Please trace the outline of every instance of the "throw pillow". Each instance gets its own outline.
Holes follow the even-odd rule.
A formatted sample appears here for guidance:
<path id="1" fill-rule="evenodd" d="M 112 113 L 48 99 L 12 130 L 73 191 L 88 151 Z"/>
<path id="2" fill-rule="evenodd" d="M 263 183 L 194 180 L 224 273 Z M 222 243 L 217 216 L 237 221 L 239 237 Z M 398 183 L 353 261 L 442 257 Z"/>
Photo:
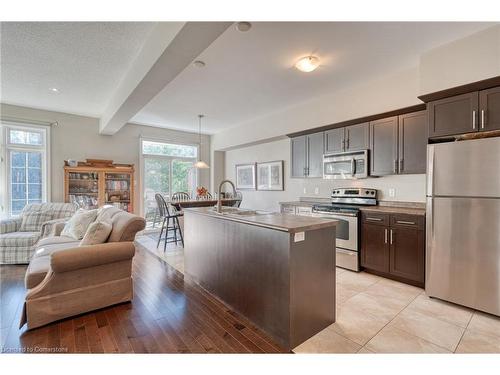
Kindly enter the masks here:
<path id="1" fill-rule="evenodd" d="M 96 221 L 91 223 L 88 228 L 79 246 L 82 246 L 100 244 L 106 242 L 112 230 L 112 225 L 106 222 L 102 221 Z"/>
<path id="2" fill-rule="evenodd" d="M 90 224 L 96 219 L 98 209 L 90 210 L 79 209 L 70 219 L 66 224 L 61 232 L 61 236 L 66 236 L 71 237 L 77 240 L 81 240 L 84 236 Z"/>
<path id="3" fill-rule="evenodd" d="M 28 212 L 23 215 L 21 225 L 19 231 L 24 232 L 36 232 L 40 231 L 43 223 L 52 219 L 52 214 L 47 211 L 36 211 L 32 212 Z"/>

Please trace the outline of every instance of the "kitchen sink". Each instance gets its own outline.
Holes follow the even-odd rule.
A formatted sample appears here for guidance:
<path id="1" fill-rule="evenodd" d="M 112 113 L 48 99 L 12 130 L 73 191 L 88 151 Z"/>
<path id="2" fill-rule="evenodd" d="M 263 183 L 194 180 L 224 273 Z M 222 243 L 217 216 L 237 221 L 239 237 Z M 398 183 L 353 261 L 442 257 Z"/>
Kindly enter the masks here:
<path id="1" fill-rule="evenodd" d="M 255 210 L 244 209 L 233 207 L 222 207 L 222 212 L 217 212 L 216 207 L 215 207 L 211 209 L 216 213 L 220 215 L 237 216 L 252 216 L 269 214 L 270 213 L 265 211 Z"/>

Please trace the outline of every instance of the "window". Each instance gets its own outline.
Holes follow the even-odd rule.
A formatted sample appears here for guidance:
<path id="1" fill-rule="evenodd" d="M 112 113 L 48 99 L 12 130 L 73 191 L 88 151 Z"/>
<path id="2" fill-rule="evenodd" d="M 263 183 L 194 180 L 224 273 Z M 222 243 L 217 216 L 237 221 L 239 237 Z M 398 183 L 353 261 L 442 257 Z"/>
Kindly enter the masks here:
<path id="1" fill-rule="evenodd" d="M 1 133 L 2 179 L 3 183 L 0 187 L 0 195 L 3 214 L 12 215 L 19 215 L 26 204 L 46 202 L 48 195 L 47 191 L 48 149 L 48 128 L 14 125 L 1 123 L 0 127 Z"/>
<path id="2" fill-rule="evenodd" d="M 142 191 L 144 199 L 143 204 L 143 210 L 147 220 L 153 220 L 154 213 L 156 209 L 155 194 L 160 193 L 167 197 L 176 192 L 187 192 L 193 197 L 197 186 L 197 170 L 193 167 L 198 157 L 198 145 L 193 145 L 179 144 L 145 140 L 141 140 L 142 160 Z"/>

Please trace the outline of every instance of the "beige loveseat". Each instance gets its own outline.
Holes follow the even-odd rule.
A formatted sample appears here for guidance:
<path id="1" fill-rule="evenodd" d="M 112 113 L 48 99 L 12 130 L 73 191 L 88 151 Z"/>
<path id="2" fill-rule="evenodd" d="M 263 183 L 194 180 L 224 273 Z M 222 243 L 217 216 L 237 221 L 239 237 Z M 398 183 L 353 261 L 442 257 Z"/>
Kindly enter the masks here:
<path id="1" fill-rule="evenodd" d="M 79 241 L 60 235 L 65 223 L 56 224 L 50 236 L 39 241 L 25 275 L 25 285 L 28 290 L 20 325 L 27 323 L 28 329 L 36 328 L 57 320 L 120 303 L 132 300 L 133 290 L 131 271 L 135 247 L 133 243 L 136 233 L 145 228 L 145 219 L 113 207 L 109 207 L 100 212 L 97 220 L 104 220 L 112 224 L 112 231 L 106 243 L 88 246 L 79 246 Z"/>

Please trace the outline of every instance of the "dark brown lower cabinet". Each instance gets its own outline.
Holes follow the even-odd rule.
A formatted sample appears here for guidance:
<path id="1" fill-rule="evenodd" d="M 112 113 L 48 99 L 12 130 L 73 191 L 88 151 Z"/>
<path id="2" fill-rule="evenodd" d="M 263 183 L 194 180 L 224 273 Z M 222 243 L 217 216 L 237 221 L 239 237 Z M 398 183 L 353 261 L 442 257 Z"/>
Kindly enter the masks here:
<path id="1" fill-rule="evenodd" d="M 367 272 L 371 272 L 386 277 L 417 286 L 424 287 L 425 277 L 425 216 L 402 214 L 362 213 L 361 248 L 361 264 Z"/>
<path id="2" fill-rule="evenodd" d="M 388 228 L 383 226 L 374 224 L 363 224 L 362 239 L 363 243 L 362 250 L 362 265 L 366 268 L 381 272 L 389 272 L 390 268 L 389 263 L 389 245 L 387 240 L 388 236 Z"/>
<path id="3" fill-rule="evenodd" d="M 392 241 L 390 247 L 390 265 L 389 274 L 413 281 L 419 283 L 424 283 L 424 273 L 425 255 L 423 250 L 425 245 L 424 242 L 424 231 L 412 228 L 403 228 L 399 227 L 390 229 L 390 238 L 392 235 Z"/>

